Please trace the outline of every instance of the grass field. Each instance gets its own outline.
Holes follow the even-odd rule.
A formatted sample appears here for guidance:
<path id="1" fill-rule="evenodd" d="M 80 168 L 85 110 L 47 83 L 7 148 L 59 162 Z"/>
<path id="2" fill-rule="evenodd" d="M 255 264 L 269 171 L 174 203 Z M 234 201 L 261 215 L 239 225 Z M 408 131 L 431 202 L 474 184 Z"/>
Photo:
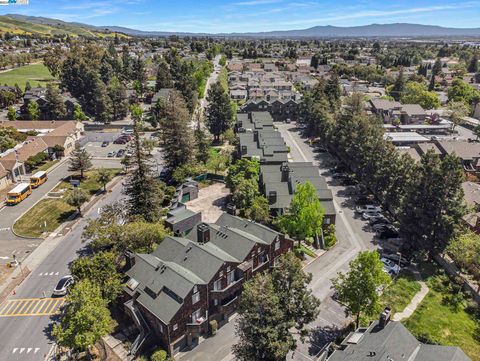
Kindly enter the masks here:
<path id="1" fill-rule="evenodd" d="M 384 307 L 391 307 L 393 312 L 392 314 L 398 312 L 402 312 L 405 308 L 411 301 L 415 294 L 420 291 L 421 287 L 419 282 L 415 280 L 412 273 L 408 271 L 402 271 L 399 276 L 395 279 L 391 285 L 386 289 L 382 295 L 381 302 Z"/>
<path id="2" fill-rule="evenodd" d="M 405 326 L 418 338 L 422 341 L 444 345 L 452 345 L 461 347 L 464 352 L 474 361 L 480 361 L 480 342 L 476 341 L 479 333 L 479 325 L 478 320 L 472 312 L 468 312 L 467 301 L 460 302 L 458 309 L 445 301 L 446 296 L 451 296 L 452 294 L 448 287 L 442 289 L 435 285 L 439 283 L 436 275 L 430 274 L 427 279 L 427 283 L 430 289 L 427 295 L 411 317 L 404 322 Z"/>
<path id="3" fill-rule="evenodd" d="M 45 87 L 48 82 L 55 81 L 55 79 L 50 73 L 48 69 L 42 64 L 32 64 L 1 73 L 0 74 L 0 84 L 2 85 L 6 84 L 12 86 L 18 84 L 21 89 L 24 91 L 26 82 L 29 81 L 32 87 L 36 87 L 40 84 L 41 86 Z"/>
<path id="4" fill-rule="evenodd" d="M 24 215 L 14 224 L 13 228 L 16 233 L 22 236 L 33 237 L 41 237 L 43 232 L 52 232 L 57 228 L 73 214 L 76 208 L 70 206 L 61 199 L 46 199 L 39 202 Z"/>
<path id="5" fill-rule="evenodd" d="M 71 216 L 75 212 L 75 208 L 67 204 L 63 198 L 51 198 L 42 200 L 33 207 L 15 223 L 13 227 L 15 232 L 21 236 L 34 237 L 41 237 L 44 232 L 52 232 Z M 96 171 L 93 170 L 86 173 L 85 178 L 80 184 L 80 188 L 86 190 L 91 196 L 104 187 L 95 179 Z M 67 190 L 63 194 L 64 198 L 73 187 L 66 181 L 62 181 L 51 193 L 55 193 L 62 194 L 60 190 Z M 120 173 L 120 169 L 108 169 L 112 177 Z"/>

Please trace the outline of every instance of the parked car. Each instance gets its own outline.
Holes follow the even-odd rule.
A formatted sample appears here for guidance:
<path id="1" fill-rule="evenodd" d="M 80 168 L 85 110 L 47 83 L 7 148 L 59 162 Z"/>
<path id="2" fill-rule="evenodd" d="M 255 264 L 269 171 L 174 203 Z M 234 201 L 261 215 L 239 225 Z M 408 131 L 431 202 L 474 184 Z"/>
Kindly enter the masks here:
<path id="1" fill-rule="evenodd" d="M 164 182 L 168 182 L 171 178 L 172 174 L 171 170 L 168 168 L 164 168 L 160 171 L 159 178 L 160 180 Z"/>
<path id="2" fill-rule="evenodd" d="M 386 217 L 384 215 L 380 214 L 379 215 L 371 218 L 370 218 L 369 223 L 372 227 L 373 226 L 377 224 L 388 224 L 390 223 Z"/>
<path id="3" fill-rule="evenodd" d="M 393 274 L 399 274 L 400 270 L 401 272 L 401 267 L 397 264 L 396 264 L 392 261 L 386 258 L 382 257 L 381 260 L 384 265 L 384 268 L 388 273 Z"/>
<path id="4" fill-rule="evenodd" d="M 374 217 L 377 217 L 381 214 L 377 211 L 367 211 L 362 213 L 362 219 L 367 220 L 369 220 Z"/>
<path id="5" fill-rule="evenodd" d="M 388 259 L 396 264 L 398 264 L 402 267 L 407 267 L 410 263 L 409 259 L 404 256 L 400 254 L 392 253 L 384 253 L 383 255 L 382 253 L 382 258 Z"/>
<path id="6" fill-rule="evenodd" d="M 107 147 L 109 145 L 109 141 L 103 141 L 101 145 L 101 147 Z"/>
<path id="7" fill-rule="evenodd" d="M 122 135 L 129 135 L 134 133 L 134 132 L 133 128 L 123 128 L 122 131 Z"/>
<path id="8" fill-rule="evenodd" d="M 125 138 L 119 137 L 121 138 L 117 138 L 114 142 L 114 144 L 125 144 L 129 141 Z"/>
<path id="9" fill-rule="evenodd" d="M 382 211 L 381 207 L 373 205 L 369 204 L 371 205 L 358 206 L 356 207 L 356 211 L 357 213 L 374 212 L 379 213 Z"/>
<path id="10" fill-rule="evenodd" d="M 125 155 L 125 151 L 124 149 L 121 149 L 116 153 L 116 157 L 120 157 L 119 158 L 124 156 Z"/>
<path id="11" fill-rule="evenodd" d="M 387 227 L 385 228 L 380 230 L 376 232 L 379 239 L 383 239 L 396 238 L 399 236 L 398 232 L 395 228 L 391 227 Z"/>
<path id="12" fill-rule="evenodd" d="M 54 296 L 64 296 L 67 294 L 68 288 L 72 285 L 74 281 L 73 276 L 69 275 L 65 275 L 67 276 L 62 277 L 54 288 L 53 293 Z"/>
<path id="13" fill-rule="evenodd" d="M 108 151 L 107 157 L 111 158 L 109 157 L 115 157 L 116 153 L 115 151 L 110 151 L 109 153 Z"/>
<path id="14" fill-rule="evenodd" d="M 389 224 L 385 223 L 377 223 L 372 226 L 372 229 L 377 232 L 379 232 L 385 230 L 389 228 Z"/>
<path id="15" fill-rule="evenodd" d="M 366 195 L 360 194 L 362 195 L 357 195 L 355 202 L 357 205 L 362 206 L 366 205 L 371 204 L 373 200 L 373 196 L 371 195 Z"/>

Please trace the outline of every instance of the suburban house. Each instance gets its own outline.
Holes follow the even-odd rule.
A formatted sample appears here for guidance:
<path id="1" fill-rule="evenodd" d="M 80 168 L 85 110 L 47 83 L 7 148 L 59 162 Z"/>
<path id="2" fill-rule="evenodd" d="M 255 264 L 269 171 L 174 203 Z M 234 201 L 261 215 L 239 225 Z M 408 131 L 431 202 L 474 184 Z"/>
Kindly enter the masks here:
<path id="1" fill-rule="evenodd" d="M 472 211 L 463 217 L 463 221 L 467 227 L 468 227 L 473 231 L 480 234 L 480 185 L 473 182 L 467 181 L 462 183 L 462 187 L 464 194 L 464 199 L 466 204 Z"/>
<path id="2" fill-rule="evenodd" d="M 340 345 L 324 352 L 324 357 L 319 358 L 322 360 L 331 361 L 361 361 L 359 360 L 382 361 L 404 360 L 413 361 L 472 361 L 459 347 L 424 344 L 416 339 L 401 322 L 390 321 L 390 310 L 386 309 L 380 316 L 379 320 L 374 322 L 368 327 L 362 327 L 349 334 Z M 333 350 L 333 353 L 328 354 Z"/>
<path id="3" fill-rule="evenodd" d="M 371 112 L 381 117 L 385 123 L 392 124 L 398 123 L 403 125 L 414 124 L 422 124 L 426 121 L 427 114 L 421 106 L 417 104 L 401 104 L 400 102 L 377 98 L 369 100 L 369 104 Z"/>
<path id="4" fill-rule="evenodd" d="M 47 153 L 50 157 L 55 155 L 54 149 L 58 144 L 64 148 L 64 155 L 68 155 L 74 150 L 75 144 L 82 136 L 84 129 L 82 123 L 74 121 L 0 121 L 0 127 L 12 127 L 21 132 L 35 131 L 37 135 L 28 137 L 25 141 L 6 151 L 0 155 L 0 190 L 6 187 L 10 184 L 19 181 L 21 176 L 27 174 L 24 163 L 29 157 L 34 156 L 41 152 Z"/>
<path id="5" fill-rule="evenodd" d="M 241 107 L 241 111 L 246 113 L 251 112 L 257 112 L 266 111 L 270 112 L 272 116 L 275 121 L 284 121 L 288 119 L 295 122 L 298 118 L 300 109 L 300 101 L 295 100 L 290 98 L 283 100 L 277 99 L 270 101 L 264 99 L 260 100 L 254 100 L 250 99 Z"/>
<path id="6" fill-rule="evenodd" d="M 267 112 L 253 112 L 248 114 L 242 113 L 238 113 L 237 118 L 236 129 L 239 141 L 237 148 L 237 158 L 258 159 L 261 164 L 280 164 L 287 161 L 289 150 L 284 141 L 280 133 L 274 129 L 272 116 Z"/>
<path id="7" fill-rule="evenodd" d="M 28 114 L 28 104 L 32 102 L 36 102 L 38 104 L 40 113 L 40 119 L 45 120 L 51 119 L 51 115 L 49 109 L 49 103 L 46 97 L 47 92 L 47 88 L 37 87 L 39 88 L 32 88 L 26 91 L 23 98 L 24 102 L 20 109 L 21 114 L 24 115 Z M 67 112 L 66 117 L 68 119 L 73 119 L 74 109 L 75 105 L 80 103 L 73 97 L 67 93 L 65 94 L 61 94 L 61 96 Z"/>
<path id="8" fill-rule="evenodd" d="M 466 172 L 476 172 L 480 171 L 480 143 L 474 142 L 463 141 L 455 140 L 435 140 L 434 143 L 439 150 L 442 155 L 450 154 L 454 154 L 460 158 L 463 167 Z"/>
<path id="9" fill-rule="evenodd" d="M 134 354 L 145 340 L 149 337 L 173 355 L 186 347 L 194 347 L 200 338 L 208 334 L 211 321 L 216 321 L 220 326 L 227 322 L 236 309 L 243 284 L 257 273 L 271 269 L 279 256 L 292 249 L 293 241 L 263 225 L 228 214 L 224 212 L 214 224 L 199 223 L 184 237 L 166 237 L 152 254 L 134 254 L 129 258 L 130 268 L 126 273 L 129 279 L 124 290 L 126 299 L 125 310 L 133 319 L 141 332 L 131 347 Z"/>
<path id="10" fill-rule="evenodd" d="M 324 220 L 324 224 L 335 224 L 336 218 L 336 214 L 335 207 L 333 203 L 333 196 L 331 191 L 328 187 L 324 177 L 320 175 L 318 168 L 309 162 L 286 162 L 280 165 L 260 165 L 260 189 L 267 199 L 271 213 L 275 215 L 279 215 L 283 214 L 288 210 L 297 186 L 308 181 L 315 187 L 319 199 L 322 206 L 325 210 Z"/>

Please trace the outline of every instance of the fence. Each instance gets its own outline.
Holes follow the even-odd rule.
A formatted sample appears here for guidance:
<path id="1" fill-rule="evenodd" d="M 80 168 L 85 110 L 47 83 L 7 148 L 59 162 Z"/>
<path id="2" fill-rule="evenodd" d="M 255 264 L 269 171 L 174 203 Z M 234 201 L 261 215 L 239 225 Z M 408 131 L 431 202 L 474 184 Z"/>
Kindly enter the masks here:
<path id="1" fill-rule="evenodd" d="M 221 182 L 225 182 L 225 176 L 217 174 L 209 173 L 204 173 L 194 178 L 195 181 L 200 182 L 209 180 Z"/>

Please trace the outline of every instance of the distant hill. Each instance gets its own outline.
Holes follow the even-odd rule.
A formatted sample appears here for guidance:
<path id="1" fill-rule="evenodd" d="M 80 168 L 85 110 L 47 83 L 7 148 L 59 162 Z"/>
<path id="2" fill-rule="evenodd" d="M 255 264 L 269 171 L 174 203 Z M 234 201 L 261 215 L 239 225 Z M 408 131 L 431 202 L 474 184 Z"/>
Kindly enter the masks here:
<path id="1" fill-rule="evenodd" d="M 9 32 L 13 34 L 22 34 L 55 35 L 86 36 L 84 37 L 101 37 L 112 36 L 115 34 L 97 27 L 79 23 L 73 23 L 65 22 L 60 20 L 40 17 L 27 16 L 14 14 L 9 14 L 4 16 L 0 16 L 0 33 Z"/>
<path id="2" fill-rule="evenodd" d="M 131 36 L 146 36 L 150 37 L 175 35 L 184 36 L 211 36 L 234 37 L 293 38 L 307 37 L 314 38 L 353 37 L 393 37 L 397 38 L 408 37 L 480 37 L 480 28 L 450 28 L 438 26 L 405 23 L 383 24 L 375 24 L 351 27 L 317 26 L 306 29 L 262 32 L 230 33 L 214 33 L 216 34 L 160 31 L 144 31 L 118 26 L 96 26 L 41 17 L 8 14 L 0 17 L 0 32 L 9 31 L 13 33 L 36 33 L 48 35 L 61 34 L 79 35 L 97 37 L 110 36 L 117 32 Z"/>

